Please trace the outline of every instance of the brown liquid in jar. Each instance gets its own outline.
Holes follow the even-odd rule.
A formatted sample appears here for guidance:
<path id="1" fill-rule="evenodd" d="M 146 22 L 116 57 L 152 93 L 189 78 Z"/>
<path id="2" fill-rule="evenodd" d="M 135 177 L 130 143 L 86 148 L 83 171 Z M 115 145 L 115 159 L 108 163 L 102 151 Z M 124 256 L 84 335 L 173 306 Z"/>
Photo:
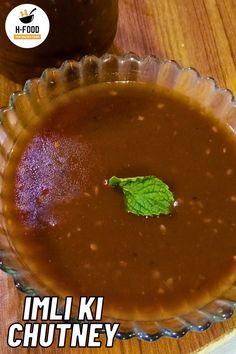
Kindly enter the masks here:
<path id="1" fill-rule="evenodd" d="M 115 83 L 111 84 L 98 84 L 72 92 L 42 118 L 40 126 L 28 128 L 27 137 L 22 137 L 16 145 L 9 163 L 4 194 L 9 201 L 5 206 L 5 214 L 11 221 L 9 228 L 12 240 L 20 257 L 33 273 L 57 295 L 72 295 L 76 298 L 81 295 L 99 295 L 105 297 L 105 313 L 118 318 L 153 320 L 187 312 L 197 306 L 201 306 L 221 295 L 236 279 L 236 137 L 230 130 L 208 113 L 188 100 L 152 85 Z M 155 175 L 167 183 L 173 192 L 178 203 L 172 215 L 146 218 L 127 213 L 121 191 L 106 186 L 103 181 L 114 175 L 124 177 Z"/>
<path id="2" fill-rule="evenodd" d="M 0 1 L 0 72 L 17 82 L 23 83 L 30 78 L 41 75 L 43 69 L 56 66 L 57 68 L 65 59 L 72 59 L 87 54 L 95 54 L 99 55 L 107 51 L 112 43 L 116 32 L 118 15 L 118 0 L 72 0 L 68 1 L 62 0 L 36 0 L 32 3 L 42 8 L 47 13 L 50 23 L 50 31 L 48 37 L 40 46 L 30 49 L 19 48 L 10 41 L 7 36 L 5 30 L 5 20 L 10 11 L 15 7 L 22 4 L 22 1 L 16 0 Z"/>

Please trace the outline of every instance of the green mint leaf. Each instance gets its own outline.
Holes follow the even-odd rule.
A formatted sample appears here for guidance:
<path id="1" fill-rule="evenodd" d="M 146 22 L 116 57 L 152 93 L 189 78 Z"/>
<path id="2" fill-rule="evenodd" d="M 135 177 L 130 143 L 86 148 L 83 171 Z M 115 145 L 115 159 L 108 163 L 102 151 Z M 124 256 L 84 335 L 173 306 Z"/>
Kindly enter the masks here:
<path id="1" fill-rule="evenodd" d="M 112 187 L 118 187 L 122 188 L 126 203 L 127 211 L 134 214 L 144 216 L 158 216 L 162 214 L 167 215 L 171 213 L 171 210 L 174 203 L 174 198 L 173 194 L 169 189 L 168 185 L 156 177 L 154 176 L 135 177 L 125 178 L 120 178 L 113 176 L 108 180 L 108 185 Z"/>

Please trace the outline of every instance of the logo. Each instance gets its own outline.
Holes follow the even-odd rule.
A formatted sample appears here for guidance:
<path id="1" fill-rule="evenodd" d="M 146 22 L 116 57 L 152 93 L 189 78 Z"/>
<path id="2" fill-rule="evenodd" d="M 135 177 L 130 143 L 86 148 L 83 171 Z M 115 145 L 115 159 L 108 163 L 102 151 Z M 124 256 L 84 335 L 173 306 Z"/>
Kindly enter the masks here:
<path id="1" fill-rule="evenodd" d="M 32 13 L 36 10 L 38 9 L 34 8 L 30 13 L 29 16 L 27 10 L 21 11 L 21 18 L 19 18 L 22 23 L 27 24 L 32 22 L 34 18 L 34 15 Z"/>
<path id="2" fill-rule="evenodd" d="M 38 6 L 31 4 L 23 4 L 14 8 L 8 15 L 6 19 L 5 26 L 5 30 L 8 37 L 11 42 L 17 46 L 23 48 L 33 48 L 38 46 L 43 43 L 46 39 L 48 35 L 50 27 L 50 23 L 47 14 Z"/>

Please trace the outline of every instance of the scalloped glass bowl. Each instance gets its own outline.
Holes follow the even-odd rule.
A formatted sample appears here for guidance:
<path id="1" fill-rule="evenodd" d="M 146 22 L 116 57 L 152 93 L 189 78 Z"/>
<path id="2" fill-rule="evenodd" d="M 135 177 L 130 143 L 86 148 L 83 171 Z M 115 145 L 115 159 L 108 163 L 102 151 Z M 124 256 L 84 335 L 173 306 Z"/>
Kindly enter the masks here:
<path id="1" fill-rule="evenodd" d="M 1 179 L 0 188 L 1 192 L 0 203 L 0 268 L 12 276 L 18 289 L 29 295 L 49 295 L 47 289 L 42 286 L 18 259 L 10 238 L 3 212 L 4 196 L 2 188 L 5 170 L 9 155 L 18 136 L 27 126 L 30 121 L 43 113 L 45 107 L 58 97 L 75 88 L 102 82 L 125 81 L 135 81 L 147 83 L 155 83 L 161 87 L 169 88 L 191 98 L 213 113 L 217 118 L 225 122 L 236 134 L 236 104 L 230 90 L 218 88 L 214 80 L 208 77 L 201 77 L 195 69 L 189 68 L 182 68 L 174 61 L 167 60 L 162 61 L 150 56 L 142 58 L 132 54 L 121 56 L 107 54 L 99 58 L 92 56 L 87 56 L 78 61 L 66 61 L 59 70 L 54 68 L 45 70 L 40 78 L 27 81 L 22 92 L 13 93 L 10 98 L 9 106 L 1 109 L 0 114 L 1 119 L 0 134 L 0 167 Z M 153 341 L 163 337 L 180 338 L 189 331 L 202 331 L 207 329 L 213 322 L 225 320 L 231 316 L 236 306 L 236 284 L 219 298 L 204 307 L 183 315 L 163 320 L 150 321 L 122 321 L 117 338 L 122 339 L 129 339 L 135 337 L 148 341 Z M 106 321 L 116 322 L 118 320 L 106 318 Z"/>

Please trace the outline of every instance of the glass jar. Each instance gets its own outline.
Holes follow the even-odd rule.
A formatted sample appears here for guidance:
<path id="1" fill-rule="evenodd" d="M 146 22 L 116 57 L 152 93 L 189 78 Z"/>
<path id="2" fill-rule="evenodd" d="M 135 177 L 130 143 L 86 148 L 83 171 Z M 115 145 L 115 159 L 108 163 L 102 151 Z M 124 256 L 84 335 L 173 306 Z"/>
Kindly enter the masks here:
<path id="1" fill-rule="evenodd" d="M 9 0 L 0 2 L 0 72 L 17 82 L 22 83 L 29 78 L 40 75 L 43 69 L 47 67 L 59 66 L 62 60 L 76 58 L 86 54 L 94 54 L 99 55 L 106 51 L 112 43 L 116 32 L 118 15 L 118 0 L 34 0 L 33 4 L 42 8 L 48 16 L 50 23 L 50 30 L 47 39 L 40 45 L 34 48 L 29 49 L 21 48 L 13 44 L 8 38 L 5 31 L 5 21 L 10 11 L 15 7 L 23 3 L 19 0 Z"/>

